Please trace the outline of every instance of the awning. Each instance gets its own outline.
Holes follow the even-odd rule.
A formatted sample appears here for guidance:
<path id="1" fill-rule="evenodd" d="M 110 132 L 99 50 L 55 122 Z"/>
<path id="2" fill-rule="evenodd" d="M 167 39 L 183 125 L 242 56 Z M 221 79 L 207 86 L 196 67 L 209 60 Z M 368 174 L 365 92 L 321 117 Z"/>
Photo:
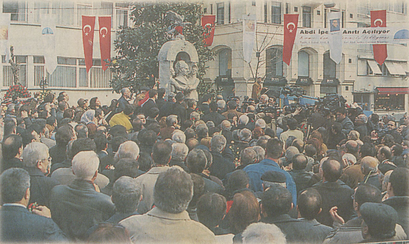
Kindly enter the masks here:
<path id="1" fill-rule="evenodd" d="M 377 87 L 376 89 L 378 90 L 378 94 L 409 94 L 409 88 L 407 87 Z"/>
<path id="2" fill-rule="evenodd" d="M 385 61 L 385 64 L 388 70 L 391 75 L 401 75 L 405 76 L 406 74 L 405 70 L 404 69 L 400 63 L 396 62 Z"/>
<path id="3" fill-rule="evenodd" d="M 367 60 L 368 64 L 374 75 L 378 75 L 376 74 L 382 75 L 382 72 L 376 62 L 377 61 L 371 60 Z"/>

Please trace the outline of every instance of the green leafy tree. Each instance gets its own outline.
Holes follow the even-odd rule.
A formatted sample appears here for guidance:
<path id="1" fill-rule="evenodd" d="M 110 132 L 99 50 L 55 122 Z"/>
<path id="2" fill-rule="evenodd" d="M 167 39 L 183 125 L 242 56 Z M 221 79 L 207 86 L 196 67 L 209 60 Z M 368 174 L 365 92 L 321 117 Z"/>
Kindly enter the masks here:
<path id="1" fill-rule="evenodd" d="M 190 42 L 196 47 L 199 59 L 198 68 L 198 78 L 201 81 L 198 88 L 199 95 L 209 91 L 210 85 L 203 82 L 203 77 L 206 71 L 206 62 L 213 59 L 214 55 L 212 51 L 204 45 L 203 29 L 201 23 L 202 5 L 194 3 L 135 3 L 131 13 L 131 19 L 134 23 L 134 27 L 124 27 L 118 32 L 118 36 L 115 42 L 115 48 L 118 54 L 111 63 L 111 69 L 114 74 L 111 82 L 111 86 L 115 92 L 119 92 L 123 87 L 131 87 L 135 91 L 144 86 L 152 87 L 159 76 L 159 69 L 158 54 L 163 44 L 172 39 L 166 33 L 170 24 L 165 20 L 166 12 L 170 10 L 180 15 L 184 16 L 184 22 L 192 23 L 183 28 L 183 34 L 186 40 Z"/>

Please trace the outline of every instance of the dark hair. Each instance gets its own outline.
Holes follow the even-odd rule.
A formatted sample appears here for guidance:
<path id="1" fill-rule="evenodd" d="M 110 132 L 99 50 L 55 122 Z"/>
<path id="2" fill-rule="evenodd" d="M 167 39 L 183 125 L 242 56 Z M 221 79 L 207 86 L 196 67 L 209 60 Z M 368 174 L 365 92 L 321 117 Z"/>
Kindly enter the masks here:
<path id="1" fill-rule="evenodd" d="M 390 176 L 389 181 L 393 189 L 393 194 L 396 196 L 409 196 L 409 169 L 404 167 L 399 167 L 394 170 Z"/>
<path id="2" fill-rule="evenodd" d="M 129 243 L 131 242 L 129 233 L 126 228 L 119 224 L 115 224 L 106 222 L 104 222 L 99 224 L 95 231 L 91 233 L 87 240 L 89 244 L 90 243 Z"/>
<path id="3" fill-rule="evenodd" d="M 332 182 L 334 182 L 338 180 L 342 174 L 342 169 L 343 169 L 339 161 L 329 159 L 325 161 L 324 161 L 322 165 L 323 175 L 327 181 Z"/>
<path id="4" fill-rule="evenodd" d="M 382 154 L 384 154 L 386 159 L 391 159 L 392 155 L 390 148 L 386 146 L 382 146 L 384 147 L 381 147 L 379 152 Z"/>
<path id="5" fill-rule="evenodd" d="M 207 160 L 205 153 L 200 149 L 192 149 L 194 150 L 190 151 L 186 159 L 186 163 L 188 168 L 189 168 L 190 172 L 198 174 L 202 173 L 202 171 L 206 168 Z"/>
<path id="6" fill-rule="evenodd" d="M 71 152 L 71 158 L 72 158 L 80 152 L 85 151 L 94 151 L 96 150 L 96 146 L 94 141 L 92 139 L 88 138 L 79 138 L 72 143 Z"/>
<path id="7" fill-rule="evenodd" d="M 184 133 L 185 133 L 186 139 L 186 141 L 190 139 L 190 138 L 194 138 L 196 136 L 196 132 L 191 128 L 187 128 Z"/>
<path id="8" fill-rule="evenodd" d="M 96 109 L 96 101 L 98 98 L 99 97 L 94 97 L 90 99 L 89 103 L 89 107 L 92 109 Z"/>
<path id="9" fill-rule="evenodd" d="M 155 131 L 148 129 L 142 129 L 138 134 L 137 138 L 141 145 L 153 146 L 157 140 L 157 136 L 158 137 Z"/>
<path id="10" fill-rule="evenodd" d="M 153 146 L 152 153 L 152 157 L 154 164 L 159 165 L 168 165 L 171 155 L 172 148 L 170 144 L 162 141 L 157 141 Z"/>
<path id="11" fill-rule="evenodd" d="M 341 134 L 342 132 L 342 124 L 338 122 L 334 122 L 331 127 L 336 133 L 337 134 Z"/>
<path id="12" fill-rule="evenodd" d="M 118 136 L 111 139 L 111 148 L 113 152 L 117 152 L 120 145 L 124 142 L 128 140 L 126 137 L 120 136 Z"/>
<path id="13" fill-rule="evenodd" d="M 87 138 L 88 131 L 88 127 L 84 124 L 80 123 L 75 126 L 75 131 L 77 134 L 77 138 Z"/>
<path id="14" fill-rule="evenodd" d="M 108 142 L 105 134 L 103 133 L 97 133 L 97 134 L 94 139 L 94 141 L 96 145 L 96 150 L 97 152 L 102 150 L 106 149 L 107 145 Z"/>
<path id="15" fill-rule="evenodd" d="M 226 201 L 225 197 L 219 194 L 215 193 L 206 193 L 200 197 L 197 203 L 197 214 L 199 221 L 211 230 L 221 223 L 222 220 L 225 215 L 226 211 Z"/>
<path id="16" fill-rule="evenodd" d="M 49 125 L 54 125 L 54 124 L 56 121 L 56 117 L 52 116 L 51 116 L 46 119 L 46 123 Z"/>
<path id="17" fill-rule="evenodd" d="M 138 175 L 139 165 L 138 161 L 130 158 L 122 158 L 115 164 L 114 175 L 114 179 L 117 179 L 121 177 L 122 176 L 128 176 L 132 178 L 136 178 Z"/>
<path id="18" fill-rule="evenodd" d="M 144 152 L 140 152 L 138 160 L 137 160 L 139 164 L 139 169 L 142 171 L 147 172 L 152 167 L 153 163 L 152 159 L 150 154 Z"/>
<path id="19" fill-rule="evenodd" d="M 263 207 L 263 211 L 265 211 L 266 212 L 268 216 L 272 217 L 273 216 L 277 216 L 282 214 L 286 214 L 290 211 L 291 207 L 292 200 L 292 196 L 288 189 L 282 186 L 278 185 L 272 185 L 268 190 L 263 193 L 261 200 Z"/>
<path id="20" fill-rule="evenodd" d="M 152 98 L 156 95 L 158 94 L 157 90 L 153 89 L 150 89 L 149 92 L 149 97 Z"/>
<path id="21" fill-rule="evenodd" d="M 158 91 L 158 96 L 159 98 L 163 98 L 166 92 L 167 91 L 163 88 L 159 88 Z"/>
<path id="22" fill-rule="evenodd" d="M 148 117 L 153 118 L 154 118 L 159 115 L 160 111 L 157 107 L 153 107 L 149 109 L 147 113 Z"/>
<path id="23" fill-rule="evenodd" d="M 12 159 L 13 158 L 18 154 L 19 150 L 23 145 L 22 137 L 18 135 L 14 134 L 10 134 L 3 139 L 2 146 L 3 159 L 8 160 Z"/>
<path id="24" fill-rule="evenodd" d="M 217 106 L 218 107 L 216 102 L 211 102 L 209 105 L 210 110 L 214 112 L 218 111 L 217 110 Z"/>
<path id="25" fill-rule="evenodd" d="M 302 170 L 306 168 L 308 161 L 305 155 L 303 154 L 295 154 L 292 160 L 293 165 L 293 169 L 298 170 Z"/>
<path id="26" fill-rule="evenodd" d="M 322 206 L 322 199 L 320 194 L 316 189 L 312 188 L 309 188 L 301 192 L 297 198 L 298 209 L 302 217 L 308 220 L 312 220 L 316 218 L 320 211 Z"/>
<path id="27" fill-rule="evenodd" d="M 193 196 L 193 183 L 189 174 L 185 172 L 179 167 L 170 167 L 167 171 L 160 173 L 156 181 L 154 188 L 154 200 L 156 207 L 163 211 L 170 213 L 180 213 L 186 209 Z M 168 145 L 170 144 L 162 142 Z"/>
<path id="28" fill-rule="evenodd" d="M 111 127 L 109 131 L 109 134 L 113 137 L 119 137 L 117 136 L 127 137 L 127 135 L 126 128 L 122 125 L 116 125 L 112 127 Z"/>
<path id="29" fill-rule="evenodd" d="M 237 105 L 237 103 L 236 102 L 232 100 L 233 101 L 229 101 L 227 104 L 227 105 L 230 110 L 232 109 L 236 109 Z"/>
<path id="30" fill-rule="evenodd" d="M 198 200 L 205 192 L 205 182 L 203 178 L 203 177 L 193 173 L 190 173 L 191 178 L 193 183 L 193 195 L 191 200 L 189 204 L 189 209 L 192 208 L 196 208 L 196 205 Z"/>
<path id="31" fill-rule="evenodd" d="M 54 94 L 50 92 L 51 93 L 49 93 L 44 97 L 44 101 L 45 103 L 49 102 L 47 103 L 52 103 L 54 100 L 55 96 Z"/>
<path id="32" fill-rule="evenodd" d="M 16 203 L 22 200 L 27 190 L 30 186 L 30 178 L 29 174 L 26 170 L 19 168 L 11 168 L 6 170 L 2 173 L 0 177 L 1 189 L 1 199 L 3 203 Z"/>
<path id="33" fill-rule="evenodd" d="M 396 144 L 392 147 L 391 151 L 392 150 L 394 156 L 401 156 L 401 155 L 403 152 L 403 148 L 400 144 Z"/>
<path id="34" fill-rule="evenodd" d="M 345 107 L 338 107 L 335 111 L 342 114 L 347 114 L 347 111 Z"/>
<path id="35" fill-rule="evenodd" d="M 112 194 L 112 200 L 115 205 L 117 212 L 124 213 L 135 212 L 140 201 L 141 195 L 141 189 L 137 182 L 132 177 L 128 176 L 122 176 L 117 179 L 113 185 Z"/>
<path id="36" fill-rule="evenodd" d="M 99 109 L 95 109 L 95 112 L 94 117 L 98 117 L 98 116 L 102 115 L 103 111 L 104 110 L 97 108 Z"/>
<path id="37" fill-rule="evenodd" d="M 67 125 L 65 125 L 58 128 L 58 129 L 55 136 L 56 142 L 56 144 L 63 146 L 66 146 L 70 140 L 74 137 L 73 131 L 71 126 Z"/>
<path id="38" fill-rule="evenodd" d="M 382 197 L 381 192 L 378 188 L 370 184 L 366 183 L 358 186 L 355 192 L 354 198 L 356 202 L 357 204 L 358 202 L 358 209 L 359 209 L 361 205 L 367 202 L 370 202 L 379 203 L 382 201 Z"/>
<path id="39" fill-rule="evenodd" d="M 368 156 L 376 157 L 376 153 L 377 154 L 375 146 L 371 143 L 364 143 L 360 148 L 361 158 Z"/>
<path id="40" fill-rule="evenodd" d="M 15 129 L 17 125 L 15 121 L 14 120 L 10 118 L 6 118 L 5 120 L 4 118 L 4 136 L 6 136 L 12 134 L 14 129 Z"/>
<path id="41" fill-rule="evenodd" d="M 283 144 L 280 140 L 276 138 L 272 138 L 267 141 L 266 150 L 266 154 L 270 157 L 277 159 L 278 158 L 282 155 L 283 149 Z"/>
<path id="42" fill-rule="evenodd" d="M 59 101 L 58 104 L 58 109 L 62 111 L 66 108 L 67 104 L 67 102 L 63 101 Z"/>
<path id="43" fill-rule="evenodd" d="M 298 124 L 297 120 L 293 118 L 289 118 L 287 121 L 287 126 L 288 126 L 290 130 L 294 130 L 296 129 Z"/>
<path id="44" fill-rule="evenodd" d="M 65 110 L 64 111 L 64 112 L 62 116 L 63 118 L 67 118 L 72 119 L 74 116 L 74 109 L 70 108 Z"/>
<path id="45" fill-rule="evenodd" d="M 133 105 L 129 104 L 126 104 L 126 105 L 123 112 L 124 112 L 125 115 L 130 115 L 134 112 L 134 108 Z"/>
<path id="46" fill-rule="evenodd" d="M 256 198 L 252 192 L 248 191 L 241 191 L 243 192 L 236 193 L 233 198 L 233 202 L 231 207 L 227 215 L 227 218 L 229 221 L 232 233 L 237 234 L 243 231 L 252 223 L 258 222 L 260 214 L 259 204 Z"/>
<path id="47" fill-rule="evenodd" d="M 228 179 L 226 187 L 225 196 L 230 200 L 238 190 L 245 189 L 249 183 L 249 178 L 247 174 L 244 170 L 234 170 L 233 172 Z"/>

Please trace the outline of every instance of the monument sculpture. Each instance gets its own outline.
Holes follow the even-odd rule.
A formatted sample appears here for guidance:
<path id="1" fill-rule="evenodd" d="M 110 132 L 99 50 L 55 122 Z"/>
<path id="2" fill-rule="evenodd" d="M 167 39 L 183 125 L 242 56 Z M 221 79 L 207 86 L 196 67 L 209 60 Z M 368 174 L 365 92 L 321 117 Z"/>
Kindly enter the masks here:
<path id="1" fill-rule="evenodd" d="M 159 77 L 160 87 L 165 89 L 167 94 L 181 92 L 185 95 L 185 99 L 193 99 L 197 101 L 198 99 L 197 87 L 199 83 L 197 76 L 198 66 L 197 68 L 198 58 L 197 51 L 193 44 L 185 40 L 181 30 L 183 28 L 179 28 L 174 24 L 183 21 L 183 16 L 178 15 L 171 11 L 169 11 L 166 18 L 171 21 L 173 16 L 177 16 L 177 19 L 172 23 L 170 27 L 172 35 L 172 39 L 164 44 L 161 48 L 158 55 L 159 65 Z M 175 30 L 179 30 L 175 35 Z"/>

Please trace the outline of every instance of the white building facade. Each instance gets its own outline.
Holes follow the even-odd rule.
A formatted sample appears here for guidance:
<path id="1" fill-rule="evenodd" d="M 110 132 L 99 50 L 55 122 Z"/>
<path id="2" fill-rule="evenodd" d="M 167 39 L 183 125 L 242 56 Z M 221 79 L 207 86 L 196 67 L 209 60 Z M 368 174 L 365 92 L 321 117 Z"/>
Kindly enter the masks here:
<path id="1" fill-rule="evenodd" d="M 8 46 L 12 45 L 20 68 L 19 73 L 19 82 L 33 92 L 41 90 L 40 83 L 42 79 L 47 79 L 49 89 L 58 95 L 58 93 L 66 90 L 74 104 L 79 98 L 89 98 L 97 95 L 103 104 L 109 104 L 112 98 L 116 98 L 120 96 L 112 93 L 109 83 L 112 77 L 110 69 L 102 71 L 98 29 L 98 23 L 96 19 L 93 48 L 93 66 L 88 73 L 86 72 L 82 40 L 81 21 L 81 15 L 111 16 L 111 56 L 115 56 L 113 41 L 116 39 L 116 32 L 120 26 L 128 26 L 130 10 L 129 4 L 120 2 L 103 2 L 53 1 L 11 1 L 2 1 L 0 5 L 0 13 L 9 13 L 11 18 L 8 36 Z M 50 15 L 56 17 L 56 39 L 57 67 L 52 75 L 45 72 L 44 49 L 41 37 L 41 18 L 45 15 Z M 5 54 L 2 49 L 2 59 L 0 73 L 2 95 L 13 83 L 13 77 L 10 64 L 6 62 Z"/>
<path id="2" fill-rule="evenodd" d="M 216 24 L 214 40 L 211 49 L 216 53 L 215 60 L 209 63 L 209 69 L 206 75 L 206 80 L 224 87 L 224 95 L 250 96 L 255 74 L 259 77 L 265 77 L 264 86 L 276 91 L 285 85 L 299 85 L 305 90 L 308 96 L 321 97 L 333 93 L 342 94 L 348 103 L 358 102 L 365 110 L 370 110 L 379 114 L 393 113 L 399 117 L 409 110 L 409 94 L 408 65 L 409 49 L 407 45 L 397 44 L 387 44 L 388 56 L 385 63 L 381 66 L 376 63 L 374 59 L 371 44 L 343 45 L 342 60 L 338 65 L 329 58 L 329 45 L 306 46 L 294 44 L 290 66 L 282 62 L 284 14 L 299 14 L 298 28 L 327 28 L 327 17 L 329 12 L 341 12 L 342 19 L 341 28 L 370 27 L 370 10 L 387 10 L 387 27 L 408 27 L 409 23 L 407 12 L 408 4 L 404 1 L 394 0 L 386 2 L 374 1 L 339 1 L 333 2 L 315 1 L 207 1 L 204 5 L 204 13 L 216 15 Z M 256 40 L 250 67 L 243 59 L 243 27 L 242 20 L 244 15 L 255 15 L 257 19 Z M 259 64 L 259 69 L 254 68 Z"/>

